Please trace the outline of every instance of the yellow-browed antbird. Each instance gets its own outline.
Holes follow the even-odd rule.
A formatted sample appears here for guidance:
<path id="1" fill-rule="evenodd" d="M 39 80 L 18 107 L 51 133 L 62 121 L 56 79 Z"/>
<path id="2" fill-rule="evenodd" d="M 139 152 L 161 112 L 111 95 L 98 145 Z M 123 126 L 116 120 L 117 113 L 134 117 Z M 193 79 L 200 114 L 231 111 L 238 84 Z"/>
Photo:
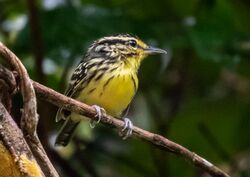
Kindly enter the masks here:
<path id="1" fill-rule="evenodd" d="M 107 113 L 115 117 L 120 118 L 122 114 L 128 107 L 130 103 L 137 91 L 138 87 L 138 82 L 137 73 L 141 63 L 145 57 L 151 54 L 164 54 L 168 53 L 164 50 L 152 47 L 149 46 L 139 39 L 130 35 L 119 35 L 115 36 L 104 37 L 96 41 L 91 45 L 86 54 L 77 67 L 72 75 L 69 85 L 65 93 L 68 96 L 85 103 L 93 106 L 96 110 L 99 121 L 101 120 L 103 113 Z M 62 108 L 58 109 L 56 120 L 65 119 L 65 121 L 56 140 L 56 145 L 66 146 L 72 136 L 73 131 L 84 117 L 72 112 L 67 111 Z M 128 118 L 123 118 L 125 125 L 122 130 L 124 138 L 128 137 L 132 134 L 133 124 Z"/>

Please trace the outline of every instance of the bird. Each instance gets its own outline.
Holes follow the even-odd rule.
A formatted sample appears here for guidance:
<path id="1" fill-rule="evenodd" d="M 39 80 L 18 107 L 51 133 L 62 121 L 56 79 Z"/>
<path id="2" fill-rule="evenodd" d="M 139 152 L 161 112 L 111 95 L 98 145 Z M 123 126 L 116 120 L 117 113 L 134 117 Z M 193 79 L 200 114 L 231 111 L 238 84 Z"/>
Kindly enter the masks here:
<path id="1" fill-rule="evenodd" d="M 65 93 L 65 95 L 92 106 L 96 111 L 98 119 L 97 123 L 99 122 L 104 114 L 108 114 L 117 118 L 122 118 L 124 121 L 124 126 L 122 130 L 124 139 L 132 135 L 133 123 L 129 118 L 123 117 L 124 112 L 127 112 L 128 108 L 136 93 L 138 88 L 138 78 L 137 74 L 141 63 L 148 55 L 157 54 L 167 54 L 165 50 L 147 45 L 147 44 L 137 37 L 127 34 L 118 34 L 120 35 L 107 36 L 94 41 L 92 45 L 88 49 L 85 55 L 74 71 L 72 75 Z M 65 120 L 63 126 L 62 126 L 56 139 L 55 145 L 66 146 L 70 141 L 77 126 L 82 120 L 86 121 L 85 117 L 73 112 L 66 110 L 62 107 L 57 110 L 56 121 Z M 95 125 L 92 120 L 92 126 Z"/>

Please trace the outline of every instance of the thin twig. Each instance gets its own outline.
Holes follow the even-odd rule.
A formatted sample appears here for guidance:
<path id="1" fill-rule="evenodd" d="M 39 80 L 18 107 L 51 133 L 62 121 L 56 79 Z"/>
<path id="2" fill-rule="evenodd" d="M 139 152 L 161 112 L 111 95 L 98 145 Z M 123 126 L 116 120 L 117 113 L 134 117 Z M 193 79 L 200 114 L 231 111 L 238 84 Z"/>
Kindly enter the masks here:
<path id="1" fill-rule="evenodd" d="M 138 127 L 134 126 L 133 129 L 133 136 L 149 142 L 161 149 L 168 152 L 171 152 L 191 161 L 195 165 L 208 172 L 213 176 L 220 177 L 229 177 L 229 175 L 205 159 L 195 153 L 180 145 L 163 137 L 163 136 L 149 132 Z M 94 108 L 90 106 L 75 100 L 59 93 L 38 83 L 33 80 L 33 85 L 35 89 L 37 94 L 40 98 L 60 107 L 63 107 L 64 109 L 72 111 L 88 117 L 93 120 L 97 121 L 96 113 Z M 101 120 L 102 123 L 120 129 L 124 126 L 124 122 L 109 115 L 104 115 Z"/>
<path id="2" fill-rule="evenodd" d="M 25 138 L 32 151 L 32 152 L 40 166 L 46 176 L 51 177 L 57 177 L 59 176 L 46 154 L 46 153 L 37 135 L 36 129 L 37 127 L 38 121 L 37 108 L 36 97 L 35 92 L 30 79 L 27 72 L 25 68 L 21 62 L 14 53 L 13 53 L 4 45 L 0 42 L 0 53 L 3 57 L 7 59 L 17 73 L 20 79 L 20 87 L 24 103 L 22 116 L 21 121 L 21 125 L 23 132 Z"/>

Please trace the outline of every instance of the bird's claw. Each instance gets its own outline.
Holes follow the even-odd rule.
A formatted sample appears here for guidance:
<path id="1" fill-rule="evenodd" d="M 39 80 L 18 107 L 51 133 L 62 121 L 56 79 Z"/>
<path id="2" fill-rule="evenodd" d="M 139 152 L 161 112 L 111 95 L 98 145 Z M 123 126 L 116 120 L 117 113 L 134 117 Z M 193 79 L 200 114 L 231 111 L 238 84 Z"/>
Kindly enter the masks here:
<path id="1" fill-rule="evenodd" d="M 97 121 L 91 120 L 90 123 L 90 127 L 93 128 L 99 123 L 104 115 L 105 113 L 106 115 L 106 113 L 105 109 L 97 105 L 93 105 L 91 106 L 95 109 L 96 113 L 95 117 L 99 118 L 98 119 Z"/>
<path id="2" fill-rule="evenodd" d="M 128 118 L 123 118 L 124 122 L 124 126 L 121 131 L 120 134 L 122 137 L 123 135 L 123 140 L 124 140 L 131 136 L 133 131 L 133 125 L 132 121 Z"/>

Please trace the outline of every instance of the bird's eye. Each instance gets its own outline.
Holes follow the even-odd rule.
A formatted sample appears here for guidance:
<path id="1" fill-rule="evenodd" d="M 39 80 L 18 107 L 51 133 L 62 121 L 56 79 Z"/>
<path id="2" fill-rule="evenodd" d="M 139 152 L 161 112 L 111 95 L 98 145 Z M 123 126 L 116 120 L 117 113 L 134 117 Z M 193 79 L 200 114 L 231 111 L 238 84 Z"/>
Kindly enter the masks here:
<path id="1" fill-rule="evenodd" d="M 137 42 L 134 40 L 130 40 L 128 43 L 130 46 L 135 47 L 137 46 Z"/>

